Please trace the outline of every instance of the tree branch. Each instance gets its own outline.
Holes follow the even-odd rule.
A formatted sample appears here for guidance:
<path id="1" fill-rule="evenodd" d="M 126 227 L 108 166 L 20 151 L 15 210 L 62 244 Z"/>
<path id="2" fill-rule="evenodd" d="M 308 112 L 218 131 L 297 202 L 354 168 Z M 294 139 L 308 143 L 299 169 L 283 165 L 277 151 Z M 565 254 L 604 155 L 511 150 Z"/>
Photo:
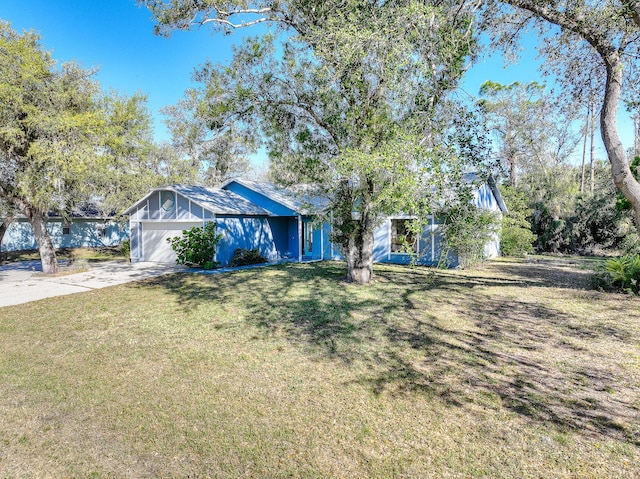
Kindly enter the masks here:
<path id="1" fill-rule="evenodd" d="M 216 23 L 220 25 L 224 25 L 230 27 L 234 29 L 243 28 L 253 26 L 262 23 L 270 21 L 279 21 L 264 17 L 259 19 L 248 22 L 243 22 L 239 24 L 235 24 L 227 20 L 218 18 L 208 18 L 199 22 L 194 22 L 199 25 L 204 25 L 208 23 Z"/>
<path id="2" fill-rule="evenodd" d="M 605 59 L 609 58 L 611 54 L 617 52 L 617 48 L 597 29 L 598 25 L 592 25 L 586 20 L 564 11 L 555 10 L 532 0 L 501 0 L 502 2 L 532 13 L 541 18 L 565 30 L 572 32 L 585 40 Z M 626 0 L 636 3 L 638 0 Z"/>
<path id="3" fill-rule="evenodd" d="M 636 25 L 636 26 L 640 27 L 640 0 L 622 0 L 622 4 L 629 14 L 630 14 L 631 18 Z"/>

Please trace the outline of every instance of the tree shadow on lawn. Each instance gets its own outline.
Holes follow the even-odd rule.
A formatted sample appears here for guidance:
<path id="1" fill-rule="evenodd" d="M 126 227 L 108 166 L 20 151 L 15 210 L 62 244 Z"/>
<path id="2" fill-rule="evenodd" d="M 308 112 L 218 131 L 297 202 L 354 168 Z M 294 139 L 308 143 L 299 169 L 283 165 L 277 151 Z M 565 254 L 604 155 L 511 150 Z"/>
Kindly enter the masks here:
<path id="1" fill-rule="evenodd" d="M 363 288 L 343 283 L 344 265 L 334 263 L 320 263 L 311 265 L 281 265 L 259 272 L 255 270 L 208 277 L 181 275 L 147 281 L 143 284 L 160 286 L 174 293 L 181 307 L 190 309 L 214 303 L 242 316 L 242 323 L 259 328 L 267 337 L 273 335 L 309 349 L 311 356 L 341 361 L 358 375 L 356 382 L 367 385 L 376 394 L 424 394 L 457 407 L 482 406 L 495 409 L 504 408 L 533 420 L 588 434 L 621 439 L 640 446 L 640 417 L 637 399 L 638 372 L 621 357 L 597 348 L 602 341 L 613 341 L 616 348 L 633 350 L 638 335 L 622 322 L 605 323 L 557 310 L 527 293 L 530 286 L 544 287 L 551 283 L 541 265 L 535 266 L 536 278 L 527 280 L 513 278 L 530 278 L 531 265 L 493 264 L 490 278 L 484 274 L 457 275 L 423 268 L 377 267 L 375 281 Z M 584 281 L 568 278 L 560 285 L 568 299 L 588 301 L 581 290 L 567 291 L 573 283 L 585 288 Z M 505 303 L 494 291 L 515 288 L 523 298 Z M 578 270 L 564 269 L 562 275 L 583 274 Z M 217 327 L 226 328 L 224 320 Z"/>
<path id="2" fill-rule="evenodd" d="M 498 262 L 489 262 L 483 268 L 489 273 L 499 274 L 504 281 L 504 275 L 508 275 L 514 281 L 519 281 L 528 286 L 548 286 L 556 288 L 590 290 L 593 286 L 593 271 L 581 267 L 582 263 L 575 259 L 531 258 L 511 258 Z"/>

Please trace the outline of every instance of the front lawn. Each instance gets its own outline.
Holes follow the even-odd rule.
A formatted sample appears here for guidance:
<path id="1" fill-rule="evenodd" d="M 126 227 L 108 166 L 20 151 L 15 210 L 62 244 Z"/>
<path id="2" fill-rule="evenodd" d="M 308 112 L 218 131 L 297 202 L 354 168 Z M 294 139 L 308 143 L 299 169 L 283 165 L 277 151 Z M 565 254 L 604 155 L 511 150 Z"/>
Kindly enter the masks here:
<path id="1" fill-rule="evenodd" d="M 218 275 L 178 275 L 0 309 L 0 477 L 229 478 L 241 477 L 592 478 L 640 477 L 640 298 L 590 290 L 590 275 L 581 259 L 500 260 L 473 271 L 450 271 L 375 265 L 375 283 L 361 288 L 341 282 L 345 267 L 339 263 L 290 264 Z"/>

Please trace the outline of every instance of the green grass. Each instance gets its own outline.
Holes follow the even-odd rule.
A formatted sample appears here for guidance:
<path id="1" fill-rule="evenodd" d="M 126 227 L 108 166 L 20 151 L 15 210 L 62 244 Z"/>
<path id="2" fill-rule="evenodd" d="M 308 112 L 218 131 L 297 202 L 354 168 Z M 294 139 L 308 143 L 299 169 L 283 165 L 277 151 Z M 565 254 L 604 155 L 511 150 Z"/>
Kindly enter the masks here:
<path id="1" fill-rule="evenodd" d="M 0 309 L 0 477 L 243 477 L 618 478 L 640 476 L 640 298 L 589 290 L 590 274 L 579 258 L 534 259 L 530 260 L 501 260 L 472 271 L 449 271 L 376 265 L 374 282 L 364 288 L 342 283 L 342 263 L 292 264 L 220 275 L 179 275 Z"/>

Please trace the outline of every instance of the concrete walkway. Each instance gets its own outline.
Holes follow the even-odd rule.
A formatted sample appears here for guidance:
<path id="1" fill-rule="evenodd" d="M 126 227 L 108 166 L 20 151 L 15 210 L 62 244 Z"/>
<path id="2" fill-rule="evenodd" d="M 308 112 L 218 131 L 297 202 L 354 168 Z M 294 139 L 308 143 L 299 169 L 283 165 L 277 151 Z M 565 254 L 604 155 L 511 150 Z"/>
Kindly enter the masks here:
<path id="1" fill-rule="evenodd" d="M 124 261 L 110 261 L 88 264 L 90 270 L 83 272 L 54 277 L 42 275 L 40 261 L 28 261 L 0 266 L 0 307 L 21 304 L 45 298 L 72 294 L 145 279 L 181 271 L 188 271 L 186 267 L 170 264 L 148 263 L 131 263 Z"/>

